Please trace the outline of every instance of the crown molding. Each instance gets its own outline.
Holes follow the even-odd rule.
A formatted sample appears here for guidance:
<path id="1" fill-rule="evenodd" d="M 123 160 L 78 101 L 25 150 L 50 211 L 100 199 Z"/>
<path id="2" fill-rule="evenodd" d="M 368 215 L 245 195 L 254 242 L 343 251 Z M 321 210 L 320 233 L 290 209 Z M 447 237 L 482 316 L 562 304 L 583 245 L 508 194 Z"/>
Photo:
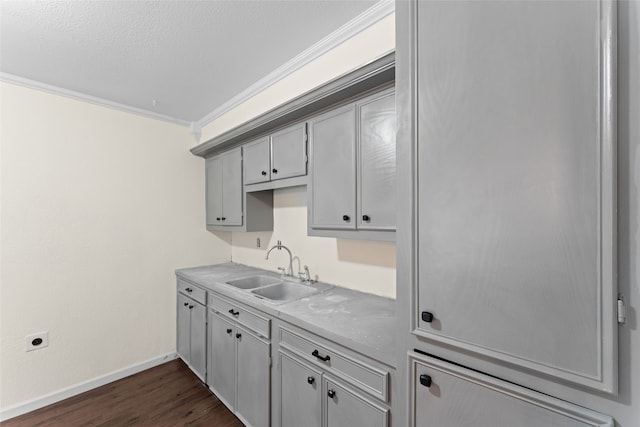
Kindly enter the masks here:
<path id="1" fill-rule="evenodd" d="M 6 73 L 0 72 L 0 81 L 1 81 L 62 96 L 89 103 L 114 109 L 150 118 L 173 123 L 188 127 L 191 125 L 191 122 L 179 119 L 151 111 L 130 106 L 111 101 L 79 92 L 29 79 Z"/>
<path id="2" fill-rule="evenodd" d="M 327 109 L 382 88 L 392 86 L 395 81 L 395 53 L 391 52 L 378 58 L 353 71 L 344 74 L 240 125 L 192 148 L 192 154 L 204 157 L 238 146 L 250 139 L 272 132 L 277 128 L 291 124 L 296 121 L 304 119 Z"/>
<path id="3" fill-rule="evenodd" d="M 221 105 L 197 122 L 201 128 L 205 126 L 272 85 L 288 76 L 312 61 L 388 16 L 395 12 L 395 2 L 391 0 L 381 0 L 373 6 L 298 55 Z"/>

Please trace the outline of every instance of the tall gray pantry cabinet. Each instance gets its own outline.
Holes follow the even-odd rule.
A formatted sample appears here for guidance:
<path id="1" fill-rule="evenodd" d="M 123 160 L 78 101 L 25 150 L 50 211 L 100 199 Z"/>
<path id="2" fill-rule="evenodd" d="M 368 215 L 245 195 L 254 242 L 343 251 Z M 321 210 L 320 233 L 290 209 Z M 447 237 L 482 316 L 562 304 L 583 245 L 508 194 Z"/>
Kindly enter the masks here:
<path id="1" fill-rule="evenodd" d="M 406 343 L 398 357 L 410 376 L 410 384 L 403 390 L 411 408 L 407 422 L 424 427 L 431 422 L 465 425 L 473 419 L 454 413 L 460 401 L 495 409 L 505 407 L 504 395 L 491 393 L 493 376 L 526 387 L 515 392 L 525 404 L 522 410 L 490 411 L 485 424 L 503 425 L 516 418 L 521 425 L 537 425 L 548 415 L 548 425 L 564 424 L 563 415 L 553 411 L 542 416 L 533 406 L 541 405 L 541 392 L 572 402 L 575 388 L 617 394 L 616 178 L 615 113 L 615 3 L 610 1 L 516 1 L 510 2 L 474 1 L 396 2 L 399 197 L 398 228 L 398 305 L 407 309 L 399 327 Z M 576 425 L 605 425 L 610 419 L 576 407 L 569 410 L 569 418 L 582 420 Z M 477 393 L 471 383 L 485 388 L 484 393 Z M 461 372 L 458 365 L 474 369 Z"/>

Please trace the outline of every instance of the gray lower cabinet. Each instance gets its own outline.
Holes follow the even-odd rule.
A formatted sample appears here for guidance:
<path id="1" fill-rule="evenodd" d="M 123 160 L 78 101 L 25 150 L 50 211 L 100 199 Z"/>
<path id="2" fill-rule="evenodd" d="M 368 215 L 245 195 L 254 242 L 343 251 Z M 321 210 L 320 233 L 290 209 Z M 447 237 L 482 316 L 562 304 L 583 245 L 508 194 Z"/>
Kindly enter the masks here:
<path id="1" fill-rule="evenodd" d="M 560 427 L 613 426 L 613 418 L 570 403 L 443 361 L 413 352 L 410 356 L 411 418 L 410 426 L 471 427 L 517 426 L 523 427 L 554 426 Z"/>
<path id="2" fill-rule="evenodd" d="M 235 326 L 209 310 L 209 336 L 210 340 L 208 385 L 214 390 L 220 400 L 222 400 L 231 410 L 235 410 L 236 374 L 236 349 Z"/>
<path id="3" fill-rule="evenodd" d="M 243 220 L 242 155 L 241 148 L 237 148 L 222 154 L 206 159 L 205 167 L 206 175 L 206 214 L 207 226 L 242 226 Z"/>
<path id="4" fill-rule="evenodd" d="M 307 426 L 312 427 L 349 427 L 358 426 L 387 427 L 389 423 L 389 372 L 384 368 L 375 365 L 373 361 L 347 354 L 347 349 L 331 344 L 316 336 L 298 329 L 281 326 L 278 355 L 279 377 L 279 396 L 274 400 L 279 404 L 280 422 L 281 427 Z"/>
<path id="5" fill-rule="evenodd" d="M 360 393 L 349 387 L 340 385 L 337 381 L 333 381 L 329 379 L 324 379 L 324 387 L 326 391 L 326 418 L 328 427 L 349 427 L 356 426 L 381 427 L 387 427 L 388 423 L 388 409 L 377 404 L 366 398 Z"/>
<path id="6" fill-rule="evenodd" d="M 257 427 L 266 427 L 270 425 L 270 342 L 248 327 L 242 326 L 239 322 L 229 318 L 228 313 L 221 313 L 212 308 L 209 311 L 209 338 L 208 385 L 225 404 L 240 419 L 248 426 Z M 241 312 L 231 310 L 235 313 Z"/>
<path id="7" fill-rule="evenodd" d="M 280 360 L 280 403 L 281 427 L 295 427 L 299 426 L 312 427 L 351 427 L 355 426 L 386 427 L 388 423 L 388 415 L 389 411 L 386 407 L 375 402 L 356 389 L 331 378 L 331 375 L 319 370 L 291 355 L 281 351 L 279 356 Z M 323 425 L 322 420 L 327 420 Z"/>
<path id="8" fill-rule="evenodd" d="M 616 175 L 614 75 L 599 70 L 616 69 L 611 46 L 615 44 L 615 3 L 606 1 L 556 2 L 455 2 L 415 2 L 400 5 L 398 27 L 405 43 L 418 49 L 399 51 L 398 98 L 404 100 L 400 119 L 408 126 L 399 131 L 399 168 L 406 172 L 399 188 L 406 188 L 406 198 L 399 203 L 407 209 L 397 247 L 407 248 L 406 257 L 398 261 L 399 285 L 415 285 L 411 298 L 413 334 L 425 343 L 413 345 L 430 353 L 455 349 L 493 363 L 490 373 L 553 395 L 559 392 L 553 382 L 568 382 L 610 393 L 617 392 Z"/>
<path id="9" fill-rule="evenodd" d="M 345 106 L 330 111 L 308 121 L 310 140 L 311 166 L 309 217 L 308 235 L 394 240 L 396 208 L 395 103 L 394 89 L 388 89 Z"/>
<path id="10" fill-rule="evenodd" d="M 280 399 L 281 427 L 296 427 L 300 426 L 317 427 L 322 427 L 322 372 L 281 351 L 279 355 L 280 377 Z"/>
<path id="11" fill-rule="evenodd" d="M 307 140 L 306 123 L 299 123 L 252 142 L 243 145 L 245 161 L 244 166 L 245 185 L 253 184 L 306 175 L 307 171 L 307 153 L 306 144 Z"/>
<path id="12" fill-rule="evenodd" d="M 206 308 L 204 304 L 206 300 L 206 292 L 203 290 L 192 285 L 179 281 L 178 285 L 177 304 L 177 352 L 179 356 L 194 372 L 204 382 L 206 378 L 206 335 L 207 321 Z M 192 294 L 193 298 L 188 295 Z"/>

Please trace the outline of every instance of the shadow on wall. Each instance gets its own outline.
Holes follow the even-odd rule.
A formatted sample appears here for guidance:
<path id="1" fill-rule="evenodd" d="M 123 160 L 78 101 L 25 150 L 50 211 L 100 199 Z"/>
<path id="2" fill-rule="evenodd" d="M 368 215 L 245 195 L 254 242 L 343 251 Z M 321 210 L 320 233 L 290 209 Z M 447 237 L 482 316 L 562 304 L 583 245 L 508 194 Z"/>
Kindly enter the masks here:
<path id="1" fill-rule="evenodd" d="M 340 261 L 379 266 L 383 267 L 396 268 L 396 248 L 394 243 L 365 241 L 341 239 L 336 239 L 338 258 Z"/>
<path id="2" fill-rule="evenodd" d="M 233 238 L 233 246 L 264 251 L 265 251 L 270 247 L 270 243 L 273 235 L 273 231 L 269 231 L 267 232 L 240 232 L 234 233 Z M 260 248 L 257 248 L 257 239 L 260 239 Z"/>
<path id="3" fill-rule="evenodd" d="M 227 231 L 209 231 L 209 232 L 225 242 L 226 243 L 231 246 L 232 242 L 232 233 Z"/>

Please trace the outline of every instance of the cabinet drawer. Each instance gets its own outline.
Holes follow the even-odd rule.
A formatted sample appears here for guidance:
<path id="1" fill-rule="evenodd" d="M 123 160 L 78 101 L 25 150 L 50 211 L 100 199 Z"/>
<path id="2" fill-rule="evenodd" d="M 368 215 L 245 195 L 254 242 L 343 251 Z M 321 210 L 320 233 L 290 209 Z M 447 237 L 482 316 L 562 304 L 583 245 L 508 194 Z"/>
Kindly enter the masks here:
<path id="1" fill-rule="evenodd" d="M 345 354 L 334 348 L 313 342 L 311 337 L 305 338 L 285 328 L 280 328 L 280 346 L 306 359 L 342 380 L 346 381 L 373 396 L 387 402 L 389 398 L 389 372 L 381 370 Z"/>
<path id="2" fill-rule="evenodd" d="M 241 325 L 251 330 L 262 337 L 269 339 L 270 337 L 270 319 L 260 315 L 236 303 L 216 295 L 210 298 L 209 306 L 217 312 L 226 317 L 235 321 Z"/>
<path id="3" fill-rule="evenodd" d="M 454 364 L 417 353 L 409 353 L 410 366 L 411 426 L 432 425 L 446 427 L 455 427 L 472 426 L 476 427 L 493 426 L 561 426 L 566 427 L 603 426 L 613 426 L 613 421 L 611 417 L 587 409 Z"/>
<path id="4" fill-rule="evenodd" d="M 185 281 L 178 279 L 178 291 L 183 294 L 188 296 L 196 301 L 202 303 L 200 304 L 206 305 L 206 291 Z"/>

